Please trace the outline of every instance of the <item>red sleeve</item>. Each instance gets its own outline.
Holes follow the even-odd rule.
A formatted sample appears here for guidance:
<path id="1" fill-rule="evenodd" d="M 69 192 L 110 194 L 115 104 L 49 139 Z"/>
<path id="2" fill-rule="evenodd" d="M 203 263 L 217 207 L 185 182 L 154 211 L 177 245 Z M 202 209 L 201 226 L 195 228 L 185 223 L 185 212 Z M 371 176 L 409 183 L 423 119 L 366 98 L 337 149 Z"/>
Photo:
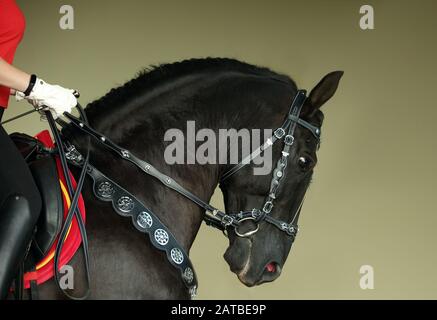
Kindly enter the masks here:
<path id="1" fill-rule="evenodd" d="M 23 36 L 25 28 L 25 20 L 24 16 L 14 0 L 0 0 L 0 57 L 12 65 L 16 49 Z M 7 107 L 10 93 L 10 89 L 0 85 L 0 107 Z"/>

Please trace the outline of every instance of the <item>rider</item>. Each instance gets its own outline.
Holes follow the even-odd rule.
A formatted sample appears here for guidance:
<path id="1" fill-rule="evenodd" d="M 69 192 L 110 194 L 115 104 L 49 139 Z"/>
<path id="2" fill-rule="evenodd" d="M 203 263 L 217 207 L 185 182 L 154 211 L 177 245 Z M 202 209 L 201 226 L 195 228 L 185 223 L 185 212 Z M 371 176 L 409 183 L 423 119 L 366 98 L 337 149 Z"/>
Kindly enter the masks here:
<path id="1" fill-rule="evenodd" d="M 41 208 L 41 198 L 31 174 L 24 160 L 4 129 L 0 124 L 0 299 L 5 299 L 13 279 L 16 275 L 32 236 L 35 224 L 39 216 Z M 17 47 L 23 36 L 25 27 L 25 18 L 14 0 L 0 0 L 0 123 L 4 111 L 8 104 L 9 94 L 15 94 L 17 98 L 25 99 L 35 107 L 47 106 L 55 118 L 59 116 L 66 111 L 70 111 L 78 103 L 72 91 L 56 85 L 51 85 L 34 75 L 29 74 L 12 66 L 13 58 Z"/>

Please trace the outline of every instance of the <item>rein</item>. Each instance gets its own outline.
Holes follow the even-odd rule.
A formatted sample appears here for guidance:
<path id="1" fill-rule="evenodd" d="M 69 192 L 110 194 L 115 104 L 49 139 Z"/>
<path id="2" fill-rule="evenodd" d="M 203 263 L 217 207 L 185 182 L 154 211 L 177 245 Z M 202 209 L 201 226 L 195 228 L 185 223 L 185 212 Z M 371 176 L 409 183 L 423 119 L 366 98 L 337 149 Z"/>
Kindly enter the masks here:
<path id="1" fill-rule="evenodd" d="M 48 122 L 57 147 L 56 150 L 60 160 L 62 170 L 67 186 L 67 190 L 71 203 L 63 225 L 60 232 L 54 255 L 54 273 L 56 285 L 67 298 L 74 300 L 84 300 L 88 298 L 90 293 L 90 283 L 89 262 L 88 243 L 85 225 L 78 207 L 78 202 L 86 175 L 89 158 L 89 139 L 87 139 L 87 153 L 84 161 L 84 165 L 77 183 L 75 191 L 69 174 L 66 156 L 63 146 L 64 145 L 55 121 L 50 111 L 44 111 L 46 118 Z M 85 293 L 83 296 L 77 297 L 70 295 L 66 290 L 61 287 L 60 282 L 59 261 L 63 246 L 73 219 L 74 217 L 77 221 L 82 242 L 85 267 L 85 275 L 87 284 Z M 79 104 L 77 107 L 82 120 L 87 123 L 87 116 Z M 44 109 L 46 107 L 42 107 L 40 110 Z"/>
<path id="2" fill-rule="evenodd" d="M 299 118 L 300 113 L 306 98 L 306 90 L 298 90 L 293 100 L 287 117 L 282 126 L 274 131 L 274 135 L 256 150 L 224 174 L 221 180 L 221 183 L 237 172 L 250 162 L 250 160 L 260 155 L 260 153 L 270 147 L 276 142 L 284 138 L 284 147 L 280 158 L 274 171 L 269 193 L 265 203 L 262 209 L 253 209 L 249 211 L 228 214 L 207 203 L 183 187 L 169 176 L 162 173 L 149 163 L 137 157 L 129 151 L 119 146 L 109 139 L 92 128 L 86 123 L 68 113 L 64 114 L 76 128 L 83 132 L 88 136 L 93 138 L 102 145 L 111 150 L 123 159 L 133 164 L 139 169 L 145 173 L 157 179 L 165 186 L 177 192 L 204 209 L 206 213 L 204 217 L 205 222 L 221 230 L 225 230 L 230 227 L 234 228 L 238 236 L 243 237 L 247 237 L 254 234 L 258 229 L 259 222 L 265 221 L 273 225 L 294 239 L 297 233 L 297 225 L 293 223 L 300 210 L 302 203 L 298 208 L 294 215 L 291 224 L 278 220 L 270 215 L 276 195 L 282 180 L 285 175 L 285 171 L 290 153 L 290 149 L 294 142 L 294 132 L 297 124 L 301 125 L 309 130 L 319 141 L 320 133 L 320 129 Z M 257 228 L 243 234 L 238 232 L 238 227 L 246 220 L 252 220 L 257 223 Z"/>
<path id="3" fill-rule="evenodd" d="M 298 231 L 297 220 L 304 200 L 304 196 L 290 223 L 279 220 L 270 215 L 280 186 L 285 174 L 290 152 L 294 142 L 294 132 L 298 124 L 309 130 L 319 142 L 320 129 L 299 118 L 306 96 L 306 90 L 298 90 L 294 98 L 286 118 L 281 127 L 277 128 L 272 136 L 266 142 L 223 175 L 220 182 L 221 188 L 224 181 L 236 173 L 276 142 L 284 138 L 284 146 L 279 159 L 273 172 L 269 191 L 262 209 L 255 208 L 249 211 L 227 214 L 201 199 L 183 187 L 171 177 L 161 172 L 149 163 L 137 157 L 129 151 L 116 144 L 107 137 L 101 134 L 89 126 L 85 113 L 79 104 L 77 107 L 80 114 L 80 119 L 68 113 L 64 113 L 65 117 L 78 129 L 86 134 L 87 138 L 86 156 L 81 155 L 76 147 L 68 141 L 62 141 L 60 133 L 50 112 L 46 111 L 48 121 L 56 142 L 70 197 L 73 199 L 64 225 L 61 231 L 60 239 L 64 239 L 74 216 L 78 221 L 83 242 L 86 276 L 88 287 L 86 294 L 82 297 L 78 298 L 73 297 L 60 288 L 66 296 L 72 299 L 85 299 L 89 294 L 89 273 L 88 246 L 85 227 L 77 207 L 78 199 L 87 173 L 93 181 L 93 192 L 99 200 L 111 202 L 114 209 L 119 215 L 131 218 L 136 229 L 148 235 L 153 245 L 158 249 L 165 252 L 169 262 L 180 271 L 182 279 L 191 296 L 195 296 L 197 288 L 197 279 L 192 264 L 183 248 L 167 228 L 152 211 L 133 195 L 101 172 L 89 163 L 90 143 L 91 137 L 126 161 L 130 162 L 143 172 L 157 179 L 165 186 L 175 191 L 205 210 L 204 220 L 206 224 L 217 228 L 225 232 L 230 228 L 234 228 L 235 234 L 240 237 L 249 237 L 258 231 L 260 222 L 264 221 L 284 232 L 294 241 Z M 80 177 L 75 192 L 69 178 L 67 161 L 81 169 Z M 59 240 L 56 250 L 55 259 L 55 273 L 56 281 L 59 288 L 59 254 L 62 249 L 63 241 Z M 256 223 L 256 228 L 244 233 L 240 233 L 238 228 L 248 219 Z M 58 119 L 57 123 L 63 127 L 68 125 L 65 121 Z"/>

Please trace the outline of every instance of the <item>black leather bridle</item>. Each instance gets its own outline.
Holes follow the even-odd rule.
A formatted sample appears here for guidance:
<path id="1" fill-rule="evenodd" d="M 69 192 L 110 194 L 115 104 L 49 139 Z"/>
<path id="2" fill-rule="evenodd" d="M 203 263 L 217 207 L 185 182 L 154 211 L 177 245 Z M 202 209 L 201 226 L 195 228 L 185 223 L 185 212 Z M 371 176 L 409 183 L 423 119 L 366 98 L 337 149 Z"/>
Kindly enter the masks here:
<path id="1" fill-rule="evenodd" d="M 264 221 L 273 225 L 284 232 L 294 240 L 298 231 L 297 219 L 303 202 L 303 198 L 290 223 L 276 219 L 270 214 L 274 206 L 274 202 L 278 194 L 279 188 L 284 178 L 291 148 L 293 147 L 295 130 L 298 124 L 307 129 L 320 141 L 320 130 L 321 129 L 299 118 L 306 96 L 306 90 L 298 90 L 294 98 L 286 118 L 284 122 L 265 143 L 224 174 L 221 179 L 221 183 L 237 172 L 277 141 L 284 139 L 284 146 L 279 159 L 274 170 L 269 192 L 262 208 L 238 213 L 226 213 L 204 201 L 183 187 L 171 177 L 162 173 L 149 163 L 137 157 L 129 151 L 116 144 L 89 126 L 87 122 L 68 113 L 63 113 L 76 128 L 97 140 L 100 144 L 113 151 L 123 159 L 135 165 L 138 169 L 160 181 L 165 186 L 179 193 L 205 210 L 204 220 L 207 224 L 223 230 L 234 228 L 236 235 L 242 237 L 249 237 L 258 231 L 260 222 Z M 93 191 L 97 198 L 104 201 L 111 201 L 115 211 L 120 215 L 131 217 L 135 227 L 140 231 L 148 234 L 155 247 L 166 252 L 169 262 L 180 270 L 183 281 L 192 296 L 196 293 L 197 279 L 188 256 L 175 238 L 153 213 L 133 195 L 99 171 L 88 162 L 88 156 L 83 157 L 72 143 L 65 141 L 62 143 L 66 151 L 66 158 L 73 164 L 82 168 L 82 172 L 86 171 L 94 182 Z M 258 227 L 242 234 L 238 231 L 239 226 L 247 220 L 253 220 Z M 80 191 L 71 192 L 74 198 Z M 65 122 L 59 121 L 58 123 L 65 127 Z M 57 138 L 57 143 L 61 144 L 61 140 Z M 80 181 L 82 186 L 83 180 L 82 175 Z M 77 209 L 71 208 L 73 213 Z"/>
<path id="2" fill-rule="evenodd" d="M 320 128 L 317 127 L 299 118 L 304 103 L 306 99 L 306 90 L 298 90 L 293 100 L 287 117 L 281 127 L 276 129 L 272 137 L 268 139 L 265 143 L 224 174 L 221 179 L 221 184 L 231 176 L 239 171 L 253 159 L 259 156 L 261 152 L 270 147 L 279 140 L 284 139 L 284 146 L 279 159 L 273 172 L 269 191 L 262 208 L 260 209 L 255 208 L 250 211 L 229 214 L 232 220 L 237 221 L 239 224 L 245 221 L 251 220 L 256 223 L 256 228 L 241 234 L 235 226 L 235 232 L 238 237 L 247 237 L 256 233 L 259 229 L 259 223 L 264 221 L 273 225 L 294 239 L 298 231 L 297 220 L 303 203 L 304 197 L 302 199 L 290 223 L 279 220 L 270 215 L 274 206 L 274 202 L 278 195 L 279 190 L 286 173 L 286 169 L 291 149 L 295 140 L 294 133 L 298 124 L 309 130 L 314 135 L 319 145 L 320 139 Z"/>

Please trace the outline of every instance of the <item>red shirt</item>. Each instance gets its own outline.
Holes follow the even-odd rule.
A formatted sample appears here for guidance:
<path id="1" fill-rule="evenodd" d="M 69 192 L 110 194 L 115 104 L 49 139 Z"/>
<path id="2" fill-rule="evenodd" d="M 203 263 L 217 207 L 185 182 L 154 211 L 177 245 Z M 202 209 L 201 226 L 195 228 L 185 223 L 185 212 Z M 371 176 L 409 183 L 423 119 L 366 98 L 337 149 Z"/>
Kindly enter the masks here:
<path id="1" fill-rule="evenodd" d="M 12 65 L 16 49 L 23 36 L 25 28 L 25 19 L 23 14 L 15 2 L 15 0 L 0 0 L 0 57 Z M 10 89 L 0 85 L 0 106 L 5 108 L 7 107 L 10 93 Z"/>

